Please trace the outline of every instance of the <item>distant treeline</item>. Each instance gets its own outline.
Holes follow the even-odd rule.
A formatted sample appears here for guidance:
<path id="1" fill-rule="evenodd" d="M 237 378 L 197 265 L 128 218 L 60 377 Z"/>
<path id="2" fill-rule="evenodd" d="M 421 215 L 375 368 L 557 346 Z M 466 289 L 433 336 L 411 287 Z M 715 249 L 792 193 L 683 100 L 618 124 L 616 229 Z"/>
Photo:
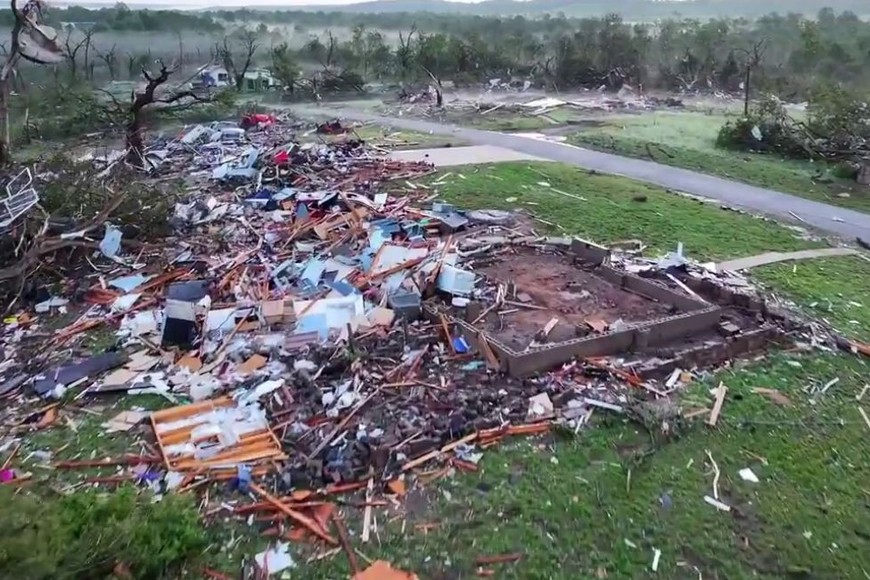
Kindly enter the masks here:
<path id="1" fill-rule="evenodd" d="M 708 19 L 725 17 L 744 23 L 771 14 L 798 14 L 806 18 L 814 2 L 795 3 L 791 0 L 760 2 L 753 0 L 697 0 L 676 2 L 644 0 L 613 0 L 583 3 L 572 0 L 538 0 L 520 3 L 509 0 L 496 0 L 474 4 L 462 4 L 432 0 L 394 0 L 389 2 L 373 2 L 343 6 L 332 11 L 261 9 L 187 11 L 131 9 L 121 2 L 108 8 L 92 9 L 82 7 L 50 8 L 47 20 L 54 25 L 69 23 L 102 31 L 142 31 L 151 32 L 188 30 L 206 32 L 219 32 L 241 26 L 256 26 L 260 24 L 291 26 L 299 30 L 363 26 L 385 30 L 401 30 L 414 26 L 423 31 L 465 33 L 489 28 L 495 33 L 517 34 L 523 32 L 534 34 L 566 31 L 578 28 L 583 19 L 619 14 L 626 22 L 651 22 L 663 19 Z M 828 12 L 854 12 L 860 16 L 870 14 L 870 4 L 864 0 L 825 0 L 825 4 L 834 5 Z M 0 13 L 0 22 L 11 26 L 13 19 L 10 9 L 2 9 Z M 518 15 L 510 6 L 528 7 L 528 13 Z M 368 10 L 384 10 L 377 14 Z"/>
<path id="2" fill-rule="evenodd" d="M 415 20 L 401 20 L 402 15 L 373 15 L 341 13 L 335 19 L 316 12 L 268 12 L 270 19 L 284 19 L 308 32 L 268 26 L 249 11 L 189 12 L 132 10 L 119 6 L 109 9 L 71 8 L 49 12 L 49 24 L 76 23 L 75 29 L 62 33 L 71 77 L 82 71 L 89 77 L 135 78 L 145 62 L 182 55 L 181 62 L 197 65 L 210 60 L 224 62 L 231 69 L 226 47 L 235 47 L 236 58 L 245 62 L 243 46 L 253 47 L 252 64 L 281 70 L 285 86 L 293 86 L 292 80 L 316 73 L 323 78 L 307 84 L 315 87 L 342 78 L 342 84 L 358 87 L 367 82 L 430 82 L 432 77 L 468 85 L 494 78 L 530 80 L 537 85 L 559 90 L 581 87 L 617 89 L 624 85 L 682 91 L 739 91 L 750 68 L 753 87 L 791 99 L 803 99 L 816 87 L 835 83 L 865 91 L 870 87 L 870 24 L 851 12 L 838 13 L 824 8 L 813 19 L 796 14 L 770 14 L 757 19 L 667 19 L 652 23 L 638 23 L 614 14 L 598 18 L 543 17 L 539 19 L 417 14 Z M 95 50 L 72 51 L 85 38 Z M 128 31 L 144 31 L 148 34 L 134 35 Z M 8 11 L 0 15 L 9 21 Z"/>

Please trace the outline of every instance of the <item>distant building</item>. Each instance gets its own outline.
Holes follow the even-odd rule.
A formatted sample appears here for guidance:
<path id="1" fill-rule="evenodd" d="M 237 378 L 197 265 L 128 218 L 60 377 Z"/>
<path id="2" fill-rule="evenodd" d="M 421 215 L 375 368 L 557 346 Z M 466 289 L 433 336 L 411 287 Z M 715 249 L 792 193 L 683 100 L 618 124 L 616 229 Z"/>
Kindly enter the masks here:
<path id="1" fill-rule="evenodd" d="M 258 92 L 272 90 L 280 87 L 278 80 L 266 69 L 251 69 L 244 73 L 243 84 L 241 88 L 246 91 Z M 200 79 L 202 86 L 209 88 L 220 88 L 233 85 L 234 81 L 231 77 L 226 68 L 219 66 L 213 66 L 204 69 L 200 74 Z"/>
<path id="2" fill-rule="evenodd" d="M 253 69 L 246 72 L 244 76 L 244 89 L 250 91 L 266 91 L 280 88 L 280 83 L 272 74 L 268 69 Z"/>
<path id="3" fill-rule="evenodd" d="M 200 79 L 204 87 L 215 87 L 217 88 L 230 86 L 231 82 L 228 72 L 224 67 L 216 66 L 204 68 L 200 74 Z"/>

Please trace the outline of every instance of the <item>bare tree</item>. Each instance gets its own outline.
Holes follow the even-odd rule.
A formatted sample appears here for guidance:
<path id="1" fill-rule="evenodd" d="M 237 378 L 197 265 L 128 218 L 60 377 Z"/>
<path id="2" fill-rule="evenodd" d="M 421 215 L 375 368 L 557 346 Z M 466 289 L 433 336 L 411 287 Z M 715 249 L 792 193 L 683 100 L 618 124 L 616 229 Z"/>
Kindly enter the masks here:
<path id="1" fill-rule="evenodd" d="M 78 56 L 80 52 L 86 45 L 90 43 L 90 37 L 86 35 L 78 41 L 73 40 L 73 28 L 68 28 L 63 47 L 63 53 L 68 62 L 70 73 L 72 80 L 76 80 L 78 75 Z"/>
<path id="2" fill-rule="evenodd" d="M 118 69 L 117 45 L 114 43 L 110 49 L 103 51 L 97 51 L 97 57 L 105 63 L 112 81 L 116 80 Z"/>
<path id="3" fill-rule="evenodd" d="M 417 30 L 415 23 L 406 36 L 399 30 L 399 46 L 396 50 L 396 54 L 398 58 L 400 67 L 400 73 L 402 80 L 405 80 L 408 72 L 412 67 L 414 58 L 413 37 Z"/>
<path id="4" fill-rule="evenodd" d="M 436 106 L 439 108 L 443 107 L 443 89 L 441 80 L 429 69 L 421 65 L 424 71 L 425 71 L 435 84 L 434 86 L 436 93 Z"/>
<path id="5" fill-rule="evenodd" d="M 9 107 L 9 77 L 14 74 L 20 58 L 39 64 L 48 64 L 63 61 L 63 54 L 56 42 L 56 33 L 49 27 L 37 25 L 42 13 L 42 0 L 29 0 L 22 9 L 18 9 L 17 0 L 10 0 L 10 7 L 15 21 L 12 32 L 10 49 L 0 72 L 0 165 L 7 165 L 11 160 Z"/>
<path id="6" fill-rule="evenodd" d="M 12 90 L 23 93 L 26 89 L 26 84 L 20 70 L 18 68 L 14 68 L 11 72 L 12 78 Z M 0 42 L 0 55 L 4 58 L 9 58 L 10 53 L 6 42 Z"/>
<path id="7" fill-rule="evenodd" d="M 224 37 L 223 42 L 215 46 L 214 55 L 223 62 L 224 67 L 233 80 L 237 90 L 241 91 L 244 85 L 245 76 L 252 64 L 255 55 L 259 48 L 255 35 L 252 31 L 245 31 L 239 43 L 241 58 L 237 61 L 234 54 L 228 37 Z M 242 63 L 241 68 L 236 63 Z"/>
<path id="8" fill-rule="evenodd" d="M 86 79 L 92 81 L 94 74 L 94 64 L 91 59 L 91 49 L 93 48 L 92 39 L 95 31 L 89 29 L 84 32 L 84 38 L 85 44 L 84 48 L 83 61 Z"/>
<path id="9" fill-rule="evenodd" d="M 751 86 L 752 71 L 760 65 L 764 57 L 767 43 L 766 39 L 761 39 L 754 44 L 751 49 L 737 49 L 735 52 L 743 54 L 745 59 L 744 96 L 744 116 L 748 117 L 750 110 Z"/>
<path id="10" fill-rule="evenodd" d="M 102 91 L 111 100 L 114 109 L 108 116 L 126 117 L 125 128 L 125 138 L 127 150 L 127 161 L 139 167 L 144 166 L 144 137 L 146 111 L 153 106 L 161 106 L 164 110 L 179 111 L 209 101 L 191 90 L 171 89 L 159 94 L 161 88 L 178 69 L 177 64 L 168 66 L 158 59 L 159 73 L 155 74 L 144 66 L 141 72 L 146 82 L 144 88 L 133 91 L 130 102 L 125 104 L 109 91 Z M 186 82 L 179 85 L 184 86 Z"/>
<path id="11" fill-rule="evenodd" d="M 326 31 L 328 41 L 324 56 L 324 61 L 322 64 L 326 69 L 330 69 L 334 66 L 336 54 L 338 46 L 338 41 L 333 34 L 331 30 Z"/>

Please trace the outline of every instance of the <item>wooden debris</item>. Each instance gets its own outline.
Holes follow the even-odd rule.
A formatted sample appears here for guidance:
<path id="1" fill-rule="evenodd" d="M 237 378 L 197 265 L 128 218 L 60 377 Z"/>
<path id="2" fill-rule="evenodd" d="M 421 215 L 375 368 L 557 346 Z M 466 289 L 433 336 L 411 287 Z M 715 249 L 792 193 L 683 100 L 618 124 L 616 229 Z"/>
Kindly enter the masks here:
<path id="1" fill-rule="evenodd" d="M 387 487 L 390 492 L 402 498 L 406 493 L 406 486 L 404 481 L 398 479 L 396 480 L 392 480 L 387 483 Z"/>
<path id="2" fill-rule="evenodd" d="M 764 396 L 777 405 L 785 407 L 790 407 L 793 403 L 788 397 L 776 389 L 760 388 L 754 388 L 753 392 Z"/>
<path id="3" fill-rule="evenodd" d="M 473 441 L 478 437 L 478 433 L 473 433 L 446 445 L 439 450 L 434 450 L 418 458 L 408 462 L 403 465 L 401 470 L 404 472 L 414 468 L 427 462 L 430 460 L 450 451 L 463 444 L 469 443 Z"/>
<path id="4" fill-rule="evenodd" d="M 354 575 L 351 580 L 419 580 L 419 577 L 415 574 L 395 569 L 386 561 L 379 560 L 372 563 L 370 567 L 365 570 Z"/>
<path id="5" fill-rule="evenodd" d="M 715 394 L 715 401 L 713 409 L 707 422 L 708 425 L 715 427 L 722 409 L 728 388 L 722 383 L 720 383 Z"/>
<path id="6" fill-rule="evenodd" d="M 335 524 L 341 546 L 347 556 L 352 575 L 359 575 L 360 567 L 356 555 L 352 547 L 351 547 L 348 535 L 343 519 L 339 517 L 335 517 L 333 520 Z"/>
<path id="7" fill-rule="evenodd" d="M 275 460 L 286 458 L 280 442 L 268 426 L 261 430 L 244 434 L 237 443 L 228 446 L 202 460 L 196 459 L 194 452 L 185 449 L 183 444 L 198 445 L 202 446 L 212 440 L 217 445 L 217 432 L 211 432 L 203 439 L 195 432 L 198 428 L 201 432 L 207 424 L 207 418 L 212 411 L 237 409 L 237 403 L 228 397 L 161 410 L 151 414 L 150 420 L 167 469 L 182 472 L 198 472 L 229 467 L 242 463 L 254 466 L 264 465 L 273 466 Z"/>
<path id="8" fill-rule="evenodd" d="M 480 566 L 500 563 L 517 562 L 525 556 L 521 553 L 510 553 L 506 554 L 487 556 L 480 556 L 474 559 L 475 565 Z"/>
<path id="9" fill-rule="evenodd" d="M 203 366 L 202 360 L 198 357 L 189 355 L 180 359 L 176 364 L 178 367 L 185 368 L 192 373 L 198 372 Z"/>
<path id="10" fill-rule="evenodd" d="M 258 354 L 254 354 L 243 363 L 237 367 L 237 371 L 239 374 L 246 375 L 251 374 L 267 365 L 268 359 Z"/>
<path id="11" fill-rule="evenodd" d="M 249 486 L 252 491 L 273 505 L 280 511 L 288 516 L 296 522 L 304 526 L 318 537 L 322 539 L 331 545 L 338 545 L 338 541 L 321 528 L 319 524 L 307 516 L 290 508 L 285 505 L 277 498 L 273 496 L 256 484 L 251 483 Z"/>
<path id="12" fill-rule="evenodd" d="M 717 464 L 713 458 L 709 450 L 705 452 L 714 470 L 713 490 L 713 494 L 714 498 L 718 500 L 719 494 L 718 484 L 721 473 L 719 468 Z"/>
<path id="13" fill-rule="evenodd" d="M 361 537 L 361 541 L 364 543 L 368 543 L 370 536 L 372 513 L 372 508 L 371 503 L 374 484 L 374 479 L 370 478 L 367 485 L 366 492 L 366 506 L 364 511 L 363 526 Z"/>
<path id="14" fill-rule="evenodd" d="M 483 332 L 478 332 L 478 341 L 479 349 L 486 359 L 487 367 L 493 370 L 498 370 L 500 367 L 500 363 L 498 358 L 489 344 Z"/>
<path id="15" fill-rule="evenodd" d="M 717 499 L 709 496 L 704 496 L 704 501 L 710 505 L 722 511 L 726 512 L 730 512 L 731 508 L 729 505 L 725 504 Z"/>
<path id="16" fill-rule="evenodd" d="M 869 430 L 870 428 L 870 418 L 867 414 L 862 407 L 858 407 L 858 410 L 868 428 Z"/>

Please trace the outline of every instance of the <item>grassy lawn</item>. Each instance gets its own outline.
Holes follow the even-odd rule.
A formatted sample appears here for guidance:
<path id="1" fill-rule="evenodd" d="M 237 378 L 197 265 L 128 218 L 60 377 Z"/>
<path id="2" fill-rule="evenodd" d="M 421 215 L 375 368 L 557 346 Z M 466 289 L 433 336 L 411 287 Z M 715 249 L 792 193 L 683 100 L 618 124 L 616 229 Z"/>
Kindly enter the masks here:
<path id="1" fill-rule="evenodd" d="M 476 208 L 527 209 L 539 218 L 560 225 L 565 231 L 603 244 L 626 239 L 640 239 L 655 251 L 671 250 L 682 240 L 686 252 L 699 259 L 710 260 L 749 255 L 772 250 L 786 251 L 812 247 L 813 243 L 800 239 L 790 230 L 770 221 L 721 209 L 717 206 L 674 195 L 660 188 L 615 176 L 596 174 L 561 164 L 545 162 L 515 162 L 465 167 L 446 179 L 438 188 L 443 198 L 461 207 Z M 644 196 L 647 201 L 634 201 Z"/>
<path id="2" fill-rule="evenodd" d="M 532 131 L 580 123 L 589 117 L 589 112 L 582 113 L 568 108 L 560 108 L 551 111 L 544 115 L 528 115 L 506 111 L 496 110 L 484 116 L 477 112 L 466 114 L 458 113 L 454 115 L 449 115 L 447 121 L 480 129 L 505 132 Z"/>
<path id="3" fill-rule="evenodd" d="M 825 321 L 848 336 L 864 341 L 870 341 L 870 262 L 859 257 L 844 256 L 833 258 L 767 266 L 751 270 L 752 276 L 782 296 L 791 299 L 808 315 Z"/>
<path id="4" fill-rule="evenodd" d="M 831 356 L 788 356 L 781 354 L 722 374 L 689 390 L 684 400 L 709 404 L 708 389 L 724 380 L 730 391 L 719 423 L 714 430 L 703 424 L 685 425 L 675 442 L 655 443 L 643 426 L 601 413 L 594 426 L 577 437 L 525 440 L 485 456 L 479 473 L 460 476 L 428 490 L 433 499 L 428 512 L 409 521 L 401 534 L 402 520 L 381 527 L 380 542 L 360 549 L 369 557 L 387 559 L 426 578 L 473 577 L 476 556 L 521 552 L 524 558 L 517 563 L 493 565 L 497 578 L 649 578 L 655 549 L 661 550 L 657 578 L 862 578 L 870 569 L 867 556 L 870 514 L 870 449 L 866 444 L 867 429 L 855 407 L 867 368 L 860 359 Z M 719 499 L 733 509 L 727 514 L 705 503 L 704 496 L 713 494 L 714 472 L 705 452 L 709 451 L 720 470 Z M 336 578 L 347 572 L 343 557 L 311 569 L 309 578 Z M 778 389 L 792 405 L 780 406 L 752 390 L 757 387 Z M 837 376 L 841 380 L 823 396 L 812 397 L 803 391 L 805 386 L 822 384 Z M 737 472 L 749 467 L 760 480 L 758 485 L 741 480 Z M 439 527 L 425 535 L 411 523 L 439 523 Z"/>
<path id="5" fill-rule="evenodd" d="M 693 112 L 657 112 L 655 113 L 611 118 L 601 126 L 582 131 L 569 138 L 573 144 L 639 158 L 651 159 L 657 162 L 713 174 L 726 178 L 862 211 L 870 211 L 870 192 L 851 181 L 833 177 L 824 165 L 807 161 L 787 160 L 770 155 L 735 152 L 716 148 L 715 142 L 719 129 L 730 117 L 720 114 L 709 115 Z M 846 193 L 850 196 L 844 197 L 837 195 Z"/>

